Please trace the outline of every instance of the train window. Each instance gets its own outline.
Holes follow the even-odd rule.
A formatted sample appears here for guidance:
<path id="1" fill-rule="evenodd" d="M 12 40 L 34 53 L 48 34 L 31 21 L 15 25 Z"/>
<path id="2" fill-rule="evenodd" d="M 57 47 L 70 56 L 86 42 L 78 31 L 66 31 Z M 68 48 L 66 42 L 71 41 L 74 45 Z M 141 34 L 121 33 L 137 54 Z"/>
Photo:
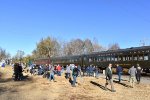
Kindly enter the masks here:
<path id="1" fill-rule="evenodd" d="M 107 57 L 107 61 L 110 61 L 110 57 Z"/>
<path id="2" fill-rule="evenodd" d="M 103 61 L 103 57 L 99 57 L 99 61 Z"/>
<path id="3" fill-rule="evenodd" d="M 115 61 L 118 61 L 118 57 L 115 57 Z"/>
<path id="4" fill-rule="evenodd" d="M 77 62 L 79 60 L 75 59 L 74 62 Z"/>
<path id="5" fill-rule="evenodd" d="M 117 60 L 122 61 L 122 57 L 118 57 L 120 58 Z"/>
<path id="6" fill-rule="evenodd" d="M 84 61 L 88 60 L 86 59 L 88 58 L 84 57 Z"/>
<path id="7" fill-rule="evenodd" d="M 128 60 L 131 61 L 132 59 L 133 61 L 132 56 L 128 56 Z"/>
<path id="8" fill-rule="evenodd" d="M 148 60 L 148 55 L 144 55 L 144 60 Z"/>
<path id="9" fill-rule="evenodd" d="M 123 61 L 126 61 L 126 57 L 123 57 Z"/>
<path id="10" fill-rule="evenodd" d="M 102 61 L 106 61 L 106 57 L 104 57 L 103 56 Z"/>
<path id="11" fill-rule="evenodd" d="M 134 60 L 138 60 L 138 57 L 136 56 L 134 56 Z"/>
<path id="12" fill-rule="evenodd" d="M 72 62 L 76 62 L 73 60 L 72 58 Z"/>
<path id="13" fill-rule="evenodd" d="M 89 62 L 92 62 L 92 58 L 89 58 Z"/>
<path id="14" fill-rule="evenodd" d="M 111 61 L 115 61 L 115 57 L 111 57 Z"/>
<path id="15" fill-rule="evenodd" d="M 140 61 L 143 60 L 143 56 L 139 56 L 138 60 Z"/>

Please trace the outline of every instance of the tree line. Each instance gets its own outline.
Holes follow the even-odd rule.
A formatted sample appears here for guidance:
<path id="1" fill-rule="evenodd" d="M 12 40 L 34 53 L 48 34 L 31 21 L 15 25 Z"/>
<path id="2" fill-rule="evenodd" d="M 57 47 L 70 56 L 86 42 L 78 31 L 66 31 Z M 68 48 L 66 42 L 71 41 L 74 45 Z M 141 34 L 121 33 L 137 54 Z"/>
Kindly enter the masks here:
<path id="1" fill-rule="evenodd" d="M 57 38 L 46 37 L 48 38 L 43 38 L 36 44 L 36 48 L 33 50 L 32 54 L 32 58 L 45 58 L 49 57 L 64 56 L 79 55 L 84 54 L 88 54 L 94 52 L 98 52 L 106 50 L 113 50 L 120 49 L 119 45 L 118 43 L 110 44 L 108 48 L 109 49 L 105 49 L 107 48 L 99 44 L 97 39 L 96 38 L 92 41 L 89 39 L 81 40 L 83 39 L 73 39 L 68 42 L 61 42 L 56 39 Z"/>
<path id="2" fill-rule="evenodd" d="M 6 50 L 1 47 L 0 48 L 0 61 L 4 59 L 6 59 L 10 58 L 10 54 L 6 52 Z"/>
<path id="3" fill-rule="evenodd" d="M 50 37 L 46 37 L 48 38 L 43 38 L 37 43 L 36 44 L 36 48 L 33 50 L 32 55 L 23 56 L 25 55 L 25 52 L 21 50 L 18 50 L 15 56 L 12 57 L 12 61 L 15 62 L 22 62 L 27 63 L 34 59 L 40 58 L 44 58 L 60 56 L 70 56 L 75 55 L 88 54 L 94 52 L 98 52 L 108 50 L 113 50 L 120 49 L 119 43 L 109 44 L 108 48 L 105 47 L 99 44 L 97 39 L 95 38 L 94 37 L 93 41 L 89 39 L 84 39 L 84 40 L 77 38 L 78 39 L 73 39 L 69 41 L 68 42 L 64 41 L 63 42 L 58 40 L 58 39 Z M 10 54 L 6 52 L 6 50 L 0 47 L 0 62 L 3 59 L 8 59 L 12 56 Z"/>

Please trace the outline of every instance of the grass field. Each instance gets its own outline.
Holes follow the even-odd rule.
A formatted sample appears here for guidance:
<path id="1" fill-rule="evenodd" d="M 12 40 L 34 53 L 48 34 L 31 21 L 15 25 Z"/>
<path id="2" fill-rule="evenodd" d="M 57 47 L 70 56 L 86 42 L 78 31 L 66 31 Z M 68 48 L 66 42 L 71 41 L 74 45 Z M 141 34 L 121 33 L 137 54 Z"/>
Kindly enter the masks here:
<path id="1" fill-rule="evenodd" d="M 65 79 L 64 75 L 60 77 L 59 76 L 55 76 L 57 82 L 51 82 L 41 76 L 32 76 L 29 74 L 24 74 L 27 78 L 22 81 L 17 81 L 17 82 L 12 80 L 12 69 L 11 67 L 7 67 L 4 69 L 0 69 L 1 76 L 0 79 L 0 100 L 150 100 L 150 84 L 146 84 L 142 83 L 140 84 L 136 84 L 135 88 L 130 88 L 128 83 L 127 78 L 123 80 L 121 84 L 116 83 L 115 81 L 114 84 L 116 90 L 115 94 L 110 91 L 106 91 L 104 90 L 105 80 L 103 76 L 101 75 L 99 79 L 94 78 L 92 77 L 88 77 L 78 78 L 77 81 L 78 82 L 77 87 L 71 87 L 71 85 L 69 82 L 69 80 Z M 110 87 L 111 86 L 107 87 L 110 88 Z"/>

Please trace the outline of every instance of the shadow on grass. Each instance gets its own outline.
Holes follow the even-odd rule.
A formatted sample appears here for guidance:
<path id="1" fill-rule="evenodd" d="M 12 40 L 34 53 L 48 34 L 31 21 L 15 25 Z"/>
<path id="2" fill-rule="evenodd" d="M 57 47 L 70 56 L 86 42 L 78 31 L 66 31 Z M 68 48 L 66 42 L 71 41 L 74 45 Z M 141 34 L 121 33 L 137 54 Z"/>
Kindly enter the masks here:
<path id="1" fill-rule="evenodd" d="M 129 80 L 121 79 L 121 81 L 127 81 Z M 114 79 L 119 81 L 119 79 L 118 78 L 114 78 Z"/>
<path id="2" fill-rule="evenodd" d="M 19 92 L 18 87 L 24 86 L 25 85 L 30 84 L 34 82 L 32 78 L 28 76 L 23 76 L 23 80 L 19 81 L 14 81 L 13 78 L 0 79 L 0 95 L 7 93 L 11 92 L 9 93 L 15 93 Z"/>
<path id="3" fill-rule="evenodd" d="M 14 78 L 12 77 L 10 78 L 4 78 L 0 79 L 0 83 L 13 82 L 14 80 Z M 25 76 L 24 77 L 23 75 L 22 80 L 19 81 L 32 81 L 32 78 L 27 75 Z M 16 80 L 16 82 L 17 82 L 17 81 Z"/>
<path id="4" fill-rule="evenodd" d="M 113 81 L 113 82 L 121 85 L 125 87 L 129 87 L 131 86 L 124 83 L 114 80 Z"/>
<path id="5" fill-rule="evenodd" d="M 105 88 L 106 87 L 93 81 L 90 81 L 90 83 L 101 88 L 101 89 L 106 90 Z M 108 89 L 106 89 L 110 91 L 112 90 Z"/>

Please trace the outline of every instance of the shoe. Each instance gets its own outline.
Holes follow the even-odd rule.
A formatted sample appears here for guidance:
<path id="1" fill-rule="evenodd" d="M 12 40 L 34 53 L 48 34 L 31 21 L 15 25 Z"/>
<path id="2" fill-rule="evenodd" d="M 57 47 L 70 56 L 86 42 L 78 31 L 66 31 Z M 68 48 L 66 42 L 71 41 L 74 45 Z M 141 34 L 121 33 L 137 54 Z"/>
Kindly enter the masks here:
<path id="1" fill-rule="evenodd" d="M 72 85 L 72 87 L 77 87 L 74 85 Z"/>
<path id="2" fill-rule="evenodd" d="M 104 90 L 107 91 L 108 90 L 105 86 Z"/>
<path id="3" fill-rule="evenodd" d="M 116 92 L 116 90 L 111 90 L 111 92 Z"/>

